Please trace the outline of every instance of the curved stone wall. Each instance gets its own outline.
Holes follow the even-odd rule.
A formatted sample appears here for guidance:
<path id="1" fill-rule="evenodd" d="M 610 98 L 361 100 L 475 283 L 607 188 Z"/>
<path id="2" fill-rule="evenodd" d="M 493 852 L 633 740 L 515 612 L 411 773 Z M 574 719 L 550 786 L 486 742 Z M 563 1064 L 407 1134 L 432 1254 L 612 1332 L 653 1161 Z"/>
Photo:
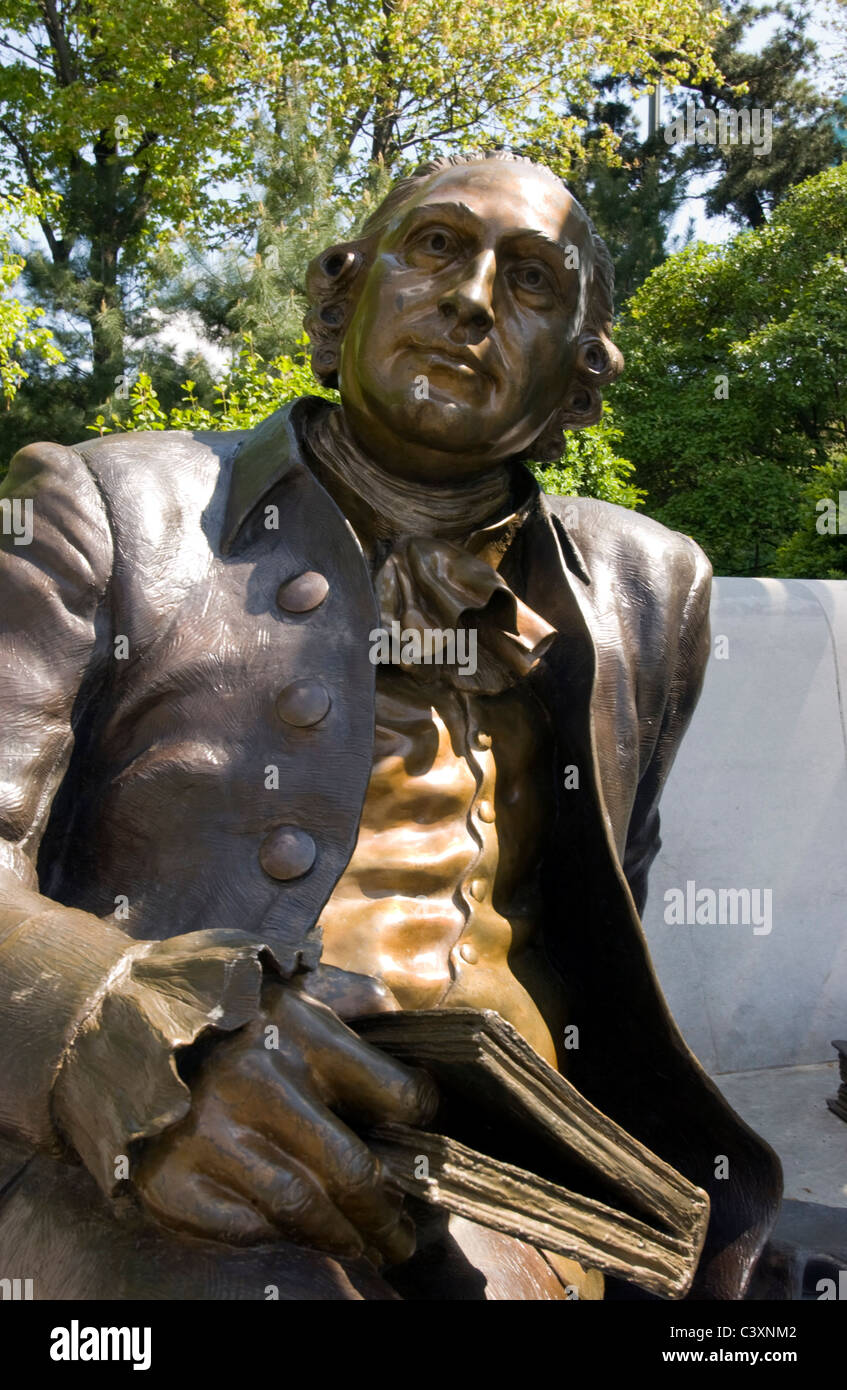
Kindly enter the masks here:
<path id="1" fill-rule="evenodd" d="M 701 700 L 668 783 L 662 805 L 662 851 L 653 868 L 644 922 L 657 970 L 670 1005 L 689 1044 L 710 1072 L 719 1073 L 833 1060 L 830 1039 L 847 1035 L 847 582 L 724 578 L 715 581 L 712 608 L 712 653 Z"/>

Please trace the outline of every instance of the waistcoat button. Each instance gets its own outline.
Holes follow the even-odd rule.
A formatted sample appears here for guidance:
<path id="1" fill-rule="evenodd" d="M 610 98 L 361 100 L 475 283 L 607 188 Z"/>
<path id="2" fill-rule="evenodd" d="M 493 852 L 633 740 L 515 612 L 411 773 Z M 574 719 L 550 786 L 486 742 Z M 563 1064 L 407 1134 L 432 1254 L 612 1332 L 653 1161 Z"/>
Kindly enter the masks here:
<path id="1" fill-rule="evenodd" d="M 479 819 L 486 823 L 493 823 L 495 820 L 495 812 L 493 804 L 489 801 L 485 800 L 480 803 L 478 809 Z"/>
<path id="2" fill-rule="evenodd" d="M 460 954 L 463 960 L 469 964 L 475 964 L 479 958 L 478 950 L 469 942 L 464 942 L 460 947 Z"/>
<path id="3" fill-rule="evenodd" d="M 325 599 L 329 590 L 329 583 L 323 575 L 316 571 L 309 570 L 283 583 L 278 590 L 277 600 L 280 607 L 286 611 L 297 613 L 310 611 L 318 607 Z"/>
<path id="4" fill-rule="evenodd" d="M 470 894 L 476 901 L 481 902 L 485 895 L 485 891 L 486 887 L 485 880 L 481 879 L 474 879 L 470 885 Z"/>
<path id="5" fill-rule="evenodd" d="M 259 849 L 259 860 L 262 868 L 272 878 L 282 881 L 292 880 L 303 876 L 313 865 L 316 855 L 315 842 L 308 833 L 294 825 L 280 825 L 268 834 Z"/>
<path id="6" fill-rule="evenodd" d="M 331 698 L 326 688 L 319 679 L 301 679 L 287 686 L 277 698 L 276 707 L 280 719 L 287 724 L 303 728 L 312 726 L 320 722 L 326 715 L 331 705 Z"/>

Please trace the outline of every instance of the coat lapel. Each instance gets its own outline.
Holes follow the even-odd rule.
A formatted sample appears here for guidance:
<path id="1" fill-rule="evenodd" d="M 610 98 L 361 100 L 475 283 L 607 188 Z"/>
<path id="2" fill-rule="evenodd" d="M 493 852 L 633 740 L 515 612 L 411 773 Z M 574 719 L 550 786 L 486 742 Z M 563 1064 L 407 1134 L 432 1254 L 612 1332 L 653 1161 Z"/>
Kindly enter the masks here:
<path id="1" fill-rule="evenodd" d="M 560 518 L 554 515 L 542 494 L 539 508 L 530 522 L 524 539 L 526 603 L 557 629 L 558 635 L 533 677 L 537 692 L 551 713 L 569 763 L 578 769 L 580 786 L 591 802 L 593 814 L 599 819 L 610 856 L 623 879 L 620 865 L 623 849 L 621 827 L 617 838 L 604 793 L 596 730 L 595 703 L 598 681 L 598 656 L 592 628 L 592 579 L 580 550 Z M 556 772 L 560 799 L 563 794 L 565 758 Z"/>
<path id="2" fill-rule="evenodd" d="M 231 552 L 245 523 L 261 500 L 294 469 L 304 465 L 298 434 L 310 413 L 325 403 L 316 397 L 304 397 L 287 404 L 244 436 L 238 444 L 233 459 L 222 534 L 221 548 L 225 555 Z"/>

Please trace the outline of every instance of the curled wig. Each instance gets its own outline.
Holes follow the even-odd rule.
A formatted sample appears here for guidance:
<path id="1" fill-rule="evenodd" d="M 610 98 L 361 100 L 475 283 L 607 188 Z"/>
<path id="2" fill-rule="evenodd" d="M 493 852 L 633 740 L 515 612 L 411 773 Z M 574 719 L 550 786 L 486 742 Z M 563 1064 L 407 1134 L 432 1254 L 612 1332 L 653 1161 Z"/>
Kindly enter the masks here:
<path id="1" fill-rule="evenodd" d="M 363 279 L 374 260 L 381 235 L 394 216 L 416 195 L 423 181 L 447 168 L 491 160 L 529 164 L 566 187 L 547 167 L 503 150 L 442 157 L 419 166 L 412 175 L 399 181 L 365 223 L 358 238 L 328 247 L 309 264 L 306 283 L 309 309 L 303 323 L 311 341 L 311 365 L 316 376 L 323 385 L 336 386 L 341 342 L 354 310 Z M 557 459 L 562 454 L 562 431 L 596 424 L 602 414 L 602 388 L 614 381 L 623 369 L 623 357 L 611 340 L 613 312 L 614 268 L 607 247 L 588 219 L 593 249 L 591 272 L 583 291 L 583 322 L 577 341 L 574 365 L 564 385 L 562 402 L 523 456 L 543 463 Z"/>

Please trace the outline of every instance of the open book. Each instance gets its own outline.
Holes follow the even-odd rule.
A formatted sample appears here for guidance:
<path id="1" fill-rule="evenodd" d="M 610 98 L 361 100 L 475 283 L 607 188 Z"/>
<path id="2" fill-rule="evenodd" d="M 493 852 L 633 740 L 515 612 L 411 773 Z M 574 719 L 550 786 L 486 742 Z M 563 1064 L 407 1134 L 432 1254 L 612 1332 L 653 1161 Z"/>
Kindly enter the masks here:
<path id="1" fill-rule="evenodd" d="M 627 1281 L 664 1298 L 680 1298 L 688 1291 L 701 1253 L 709 1217 L 708 1196 L 588 1102 L 564 1077 L 537 1055 L 512 1026 L 491 1010 L 442 1009 L 379 1014 L 356 1020 L 352 1025 L 362 1038 L 408 1064 L 424 1067 L 438 1083 L 442 1099 L 433 1132 L 394 1123 L 371 1131 L 367 1142 L 382 1160 L 390 1178 L 407 1193 L 482 1224 Z"/>

